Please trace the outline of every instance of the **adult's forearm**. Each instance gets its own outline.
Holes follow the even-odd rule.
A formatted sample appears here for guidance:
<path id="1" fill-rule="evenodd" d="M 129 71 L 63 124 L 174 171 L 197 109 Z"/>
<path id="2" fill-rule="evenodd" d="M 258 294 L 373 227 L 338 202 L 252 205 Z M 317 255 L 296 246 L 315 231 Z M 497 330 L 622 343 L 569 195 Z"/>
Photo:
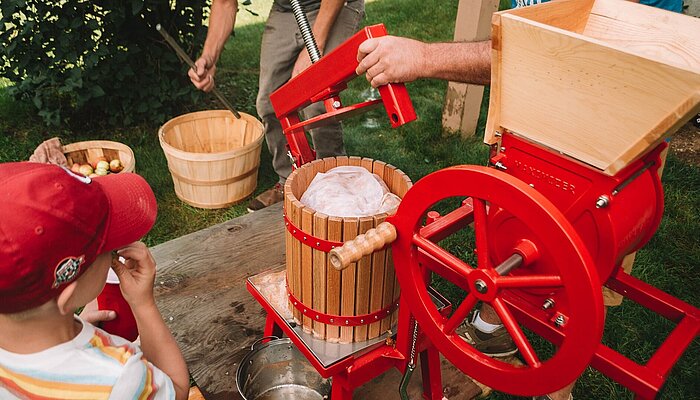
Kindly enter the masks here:
<path id="1" fill-rule="evenodd" d="M 217 62 L 225 44 L 231 33 L 234 25 L 237 12 L 237 0 L 214 0 L 212 4 L 208 30 L 202 54 L 203 57 L 207 57 L 213 65 Z"/>
<path id="2" fill-rule="evenodd" d="M 173 383 L 178 399 L 187 398 L 189 383 L 189 374 L 183 357 L 178 346 L 168 328 L 163 321 L 159 311 L 154 303 L 140 305 L 133 310 L 139 331 L 140 341 L 140 346 L 146 359 L 170 377 Z"/>
<path id="3" fill-rule="evenodd" d="M 473 84 L 486 85 L 490 84 L 491 58 L 491 41 L 475 42 L 432 43 L 426 44 L 421 58 L 424 65 L 420 73 L 421 78 L 434 78 Z"/>
<path id="4" fill-rule="evenodd" d="M 313 33 L 319 49 L 322 53 L 324 49 L 331 30 L 346 1 L 342 0 L 322 0 L 319 11 L 312 28 Z"/>

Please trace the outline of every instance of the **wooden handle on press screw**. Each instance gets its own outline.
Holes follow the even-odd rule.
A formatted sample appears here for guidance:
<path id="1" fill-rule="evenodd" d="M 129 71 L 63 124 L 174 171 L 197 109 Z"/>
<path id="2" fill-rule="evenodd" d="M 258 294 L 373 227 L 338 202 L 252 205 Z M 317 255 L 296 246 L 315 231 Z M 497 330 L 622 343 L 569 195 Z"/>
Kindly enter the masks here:
<path id="1" fill-rule="evenodd" d="M 396 228 L 390 222 L 383 222 L 375 228 L 370 229 L 365 233 L 359 235 L 354 239 L 344 243 L 341 247 L 332 249 L 329 254 L 330 263 L 338 270 L 343 270 L 353 263 L 359 261 L 362 257 L 370 254 L 393 242 L 397 236 Z"/>

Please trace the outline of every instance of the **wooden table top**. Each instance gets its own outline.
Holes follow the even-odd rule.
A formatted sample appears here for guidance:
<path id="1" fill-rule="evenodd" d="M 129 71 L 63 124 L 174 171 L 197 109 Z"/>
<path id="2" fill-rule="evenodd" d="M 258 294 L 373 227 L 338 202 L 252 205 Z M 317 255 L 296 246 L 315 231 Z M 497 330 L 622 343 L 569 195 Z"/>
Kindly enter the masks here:
<path id="1" fill-rule="evenodd" d="M 247 291 L 245 285 L 246 278 L 266 270 L 283 266 L 285 261 L 284 226 L 281 203 L 187 235 L 150 248 L 158 265 L 155 287 L 155 294 L 158 306 L 165 321 L 170 328 L 182 351 L 191 374 L 207 399 L 240 399 L 236 386 L 235 377 L 238 363 L 247 353 L 255 340 L 262 337 L 266 315 L 262 308 Z"/>
<path id="2" fill-rule="evenodd" d="M 245 288 L 245 279 L 267 270 L 283 267 L 285 263 L 284 226 L 281 203 L 275 205 L 181 237 L 153 247 L 151 250 L 158 265 L 155 287 L 156 301 L 163 317 L 180 347 L 193 378 L 207 400 L 241 399 L 236 387 L 235 376 L 239 362 L 248 352 L 252 343 L 263 336 L 266 313 Z M 356 390 L 355 397 L 359 399 L 399 400 L 398 387 L 401 375 L 394 369 Z M 482 391 L 467 377 L 443 359 L 443 382 L 446 394 L 452 400 L 472 399 Z M 422 398 L 421 373 L 415 373 L 409 388 L 410 398 Z"/>

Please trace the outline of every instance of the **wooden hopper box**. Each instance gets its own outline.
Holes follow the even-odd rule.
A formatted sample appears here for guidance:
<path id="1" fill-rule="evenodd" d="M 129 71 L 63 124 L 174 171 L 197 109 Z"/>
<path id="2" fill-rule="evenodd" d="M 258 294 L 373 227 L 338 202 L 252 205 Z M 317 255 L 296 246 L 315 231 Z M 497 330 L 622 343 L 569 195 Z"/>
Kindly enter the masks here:
<path id="1" fill-rule="evenodd" d="M 494 14 L 492 24 L 492 80 L 490 103 L 485 142 L 492 145 L 498 141 L 497 132 L 505 129 L 613 175 L 657 145 L 700 111 L 700 19 L 630 2 L 617 0 L 561 0 L 535 6 L 516 9 Z"/>

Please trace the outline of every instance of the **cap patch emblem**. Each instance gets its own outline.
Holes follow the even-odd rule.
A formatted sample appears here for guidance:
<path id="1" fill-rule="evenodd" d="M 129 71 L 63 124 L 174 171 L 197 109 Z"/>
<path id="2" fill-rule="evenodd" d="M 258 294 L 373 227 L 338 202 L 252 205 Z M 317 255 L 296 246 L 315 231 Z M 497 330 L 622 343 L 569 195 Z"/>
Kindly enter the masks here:
<path id="1" fill-rule="evenodd" d="M 77 276 L 81 266 L 84 263 L 85 259 L 84 255 L 77 257 L 67 257 L 62 260 L 57 264 L 54 275 L 55 275 L 55 279 L 52 288 L 56 288 L 61 285 L 67 283 L 71 281 Z"/>

